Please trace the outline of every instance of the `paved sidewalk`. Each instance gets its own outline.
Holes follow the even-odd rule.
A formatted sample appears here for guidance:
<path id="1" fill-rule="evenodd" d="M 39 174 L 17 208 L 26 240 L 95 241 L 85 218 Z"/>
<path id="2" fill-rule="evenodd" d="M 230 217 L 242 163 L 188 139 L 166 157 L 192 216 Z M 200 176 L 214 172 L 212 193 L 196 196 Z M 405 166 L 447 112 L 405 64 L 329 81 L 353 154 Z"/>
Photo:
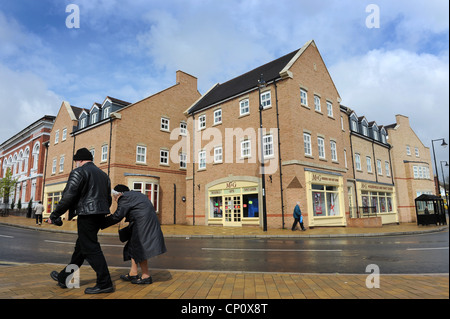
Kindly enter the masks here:
<path id="1" fill-rule="evenodd" d="M 63 269 L 61 265 L 43 264 L 19 264 L 2 261 L 0 256 L 0 299 L 179 299 L 183 300 L 198 299 L 370 299 L 449 299 L 449 275 L 380 275 L 380 287 L 368 288 L 365 283 L 369 275 L 275 273 L 222 272 L 204 271 L 151 270 L 154 283 L 150 285 L 137 286 L 120 280 L 120 274 L 126 273 L 127 269 L 109 267 L 116 290 L 112 294 L 89 295 L 84 294 L 84 289 L 95 285 L 95 272 L 87 265 L 80 269 L 80 288 L 64 289 L 59 288 L 49 275 L 50 271 Z M 203 226 L 162 225 L 165 237 L 258 237 L 262 236 L 275 237 L 379 236 L 444 231 L 448 231 L 448 226 L 418 226 L 413 224 L 385 225 L 381 228 L 321 228 L 309 229 L 304 232 L 278 229 L 265 232 L 258 228 L 235 228 Z M 76 222 L 68 221 L 61 227 L 45 224 L 37 227 L 34 220 L 21 217 L 0 217 L 0 224 L 31 228 L 49 231 L 76 232 Z M 117 236 L 117 226 L 102 231 L 102 235 Z"/>

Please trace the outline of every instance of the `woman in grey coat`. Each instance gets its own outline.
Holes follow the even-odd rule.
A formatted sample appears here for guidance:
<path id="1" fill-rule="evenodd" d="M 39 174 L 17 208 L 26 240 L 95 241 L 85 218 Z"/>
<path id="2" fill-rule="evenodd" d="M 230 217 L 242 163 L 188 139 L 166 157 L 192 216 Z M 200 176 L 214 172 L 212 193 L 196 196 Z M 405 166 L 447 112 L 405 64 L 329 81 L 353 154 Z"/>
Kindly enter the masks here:
<path id="1" fill-rule="evenodd" d="M 116 212 L 112 215 L 105 218 L 105 225 L 101 228 L 106 228 L 119 222 L 125 217 L 127 222 L 131 224 L 131 237 L 126 244 L 124 248 L 123 255 L 124 261 L 131 260 L 131 269 L 127 275 L 122 275 L 121 280 L 130 281 L 135 284 L 152 284 L 152 279 L 149 273 L 147 260 L 152 257 L 165 253 L 167 251 L 162 231 L 153 205 L 149 199 L 143 194 L 139 192 L 131 191 L 124 185 L 119 184 L 114 188 L 113 195 L 118 205 Z M 138 276 L 138 264 L 142 271 L 141 276 Z"/>

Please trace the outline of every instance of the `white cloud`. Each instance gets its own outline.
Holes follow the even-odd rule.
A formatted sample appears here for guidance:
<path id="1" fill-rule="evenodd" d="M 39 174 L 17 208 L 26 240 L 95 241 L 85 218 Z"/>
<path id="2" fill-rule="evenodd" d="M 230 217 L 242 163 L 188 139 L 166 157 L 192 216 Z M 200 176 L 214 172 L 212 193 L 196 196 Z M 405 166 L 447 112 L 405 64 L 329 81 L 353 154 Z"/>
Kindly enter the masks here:
<path id="1" fill-rule="evenodd" d="M 354 57 L 331 66 L 330 71 L 333 78 L 343 100 L 342 104 L 355 110 L 358 116 L 365 116 L 370 121 L 376 121 L 380 126 L 395 123 L 395 115 L 400 114 L 408 116 L 413 129 L 426 146 L 431 146 L 431 140 L 444 137 L 448 142 L 449 130 L 449 68 L 448 53 L 438 56 L 427 54 L 419 54 L 400 49 L 391 51 L 379 50 L 373 50 L 364 55 Z M 446 152 L 448 159 L 448 148 Z"/>

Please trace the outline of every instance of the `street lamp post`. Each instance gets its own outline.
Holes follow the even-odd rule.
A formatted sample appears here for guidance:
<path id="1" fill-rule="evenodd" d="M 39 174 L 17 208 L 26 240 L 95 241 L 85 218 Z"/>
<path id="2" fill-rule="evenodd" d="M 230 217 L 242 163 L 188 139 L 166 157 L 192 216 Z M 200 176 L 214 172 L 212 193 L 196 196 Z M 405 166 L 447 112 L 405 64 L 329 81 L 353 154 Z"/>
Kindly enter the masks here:
<path id="1" fill-rule="evenodd" d="M 263 77 L 262 73 L 258 82 L 259 104 L 260 126 L 260 137 L 261 159 L 261 167 L 262 185 L 262 189 L 263 211 L 263 231 L 267 231 L 267 221 L 266 202 L 265 179 L 264 156 L 263 132 L 262 127 L 263 129 L 262 118 L 262 112 L 263 108 L 261 100 L 261 88 L 265 88 L 266 84 L 263 78 Z"/>
<path id="2" fill-rule="evenodd" d="M 448 204 L 449 206 L 448 200 L 446 188 L 445 177 L 443 169 L 442 163 L 445 163 L 445 166 L 448 167 L 449 165 L 447 161 L 440 161 L 442 175 L 443 177 L 444 187 L 444 191 L 446 202 L 447 208 L 448 210 Z"/>
<path id="3" fill-rule="evenodd" d="M 439 197 L 440 191 L 439 182 L 438 169 L 436 161 L 436 159 L 434 147 L 434 142 L 437 141 L 442 141 L 441 147 L 442 146 L 445 148 L 448 144 L 446 143 L 444 138 L 442 138 L 440 139 L 432 140 L 432 145 L 434 161 L 435 165 L 437 181 L 437 188 L 436 195 L 438 195 Z"/>

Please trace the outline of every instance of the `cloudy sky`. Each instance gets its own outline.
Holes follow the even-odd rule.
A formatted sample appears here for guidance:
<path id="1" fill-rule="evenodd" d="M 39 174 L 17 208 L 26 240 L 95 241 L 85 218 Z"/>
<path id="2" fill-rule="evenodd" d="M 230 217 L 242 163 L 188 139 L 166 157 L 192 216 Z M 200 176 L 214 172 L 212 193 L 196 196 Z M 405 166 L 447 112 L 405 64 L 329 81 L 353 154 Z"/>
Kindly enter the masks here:
<path id="1" fill-rule="evenodd" d="M 45 114 L 56 115 L 63 99 L 76 106 L 90 108 L 94 102 L 102 102 L 107 95 L 133 102 L 175 84 L 175 70 L 181 70 L 198 77 L 200 93 L 204 93 L 215 83 L 221 83 L 299 48 L 309 40 L 314 39 L 330 72 L 345 105 L 381 125 L 394 124 L 396 113 L 409 116 L 412 127 L 425 145 L 431 147 L 431 140 L 442 138 L 449 144 L 449 2 L 445 0 L 384 1 L 376 0 L 152 0 L 0 0 L 0 143 L 4 141 Z M 67 28 L 66 20 L 74 24 L 73 11 L 66 12 L 67 5 L 76 4 L 79 9 L 79 27 Z M 448 160 L 449 148 L 442 149 L 439 142 L 435 142 L 437 160 Z"/>

